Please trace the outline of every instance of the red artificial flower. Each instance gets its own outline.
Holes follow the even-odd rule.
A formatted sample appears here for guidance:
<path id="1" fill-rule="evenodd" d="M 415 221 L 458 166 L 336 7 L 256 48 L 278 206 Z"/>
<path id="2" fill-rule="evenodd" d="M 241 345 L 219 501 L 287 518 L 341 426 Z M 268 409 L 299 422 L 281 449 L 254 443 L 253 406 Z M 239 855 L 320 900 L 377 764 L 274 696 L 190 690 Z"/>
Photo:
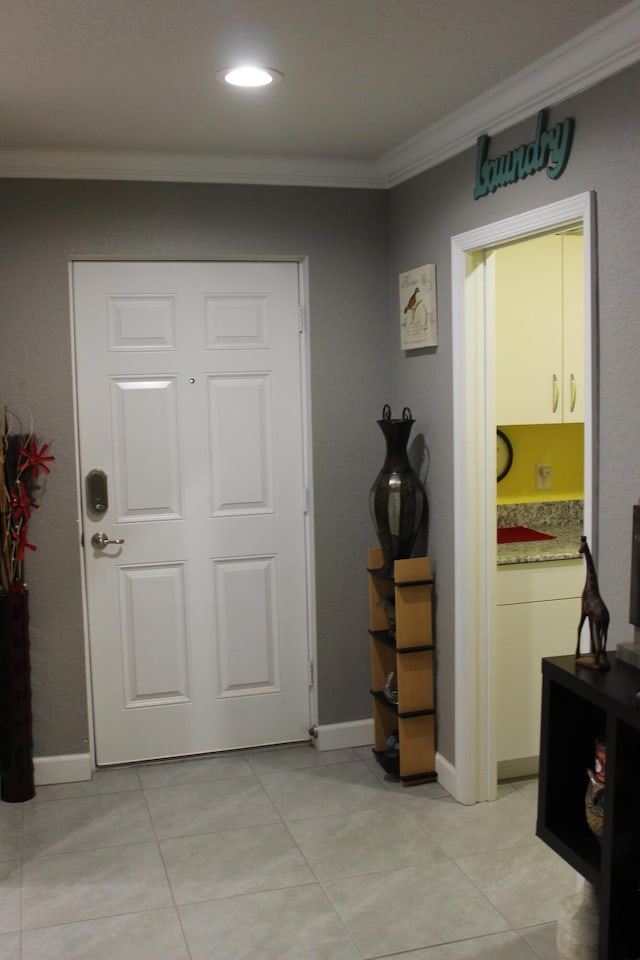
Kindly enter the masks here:
<path id="1" fill-rule="evenodd" d="M 22 562 L 24 559 L 25 548 L 34 551 L 38 550 L 36 546 L 28 543 L 26 539 L 27 535 L 27 530 L 26 526 L 23 526 L 18 533 L 12 530 L 12 537 L 18 541 L 18 545 L 17 556 L 18 562 Z"/>
<path id="2" fill-rule="evenodd" d="M 31 467 L 33 478 L 37 477 L 40 470 L 48 474 L 50 473 L 50 469 L 46 466 L 46 462 L 55 460 L 54 456 L 45 456 L 46 452 L 49 448 L 49 444 L 43 444 L 40 450 L 38 451 L 36 442 L 32 440 L 29 445 L 28 450 L 20 447 L 20 453 L 28 460 L 24 466 L 26 468 Z"/>
<path id="3" fill-rule="evenodd" d="M 30 518 L 32 509 L 37 509 L 38 505 L 30 500 L 26 492 L 22 483 L 18 481 L 16 484 L 17 494 L 9 496 L 9 507 L 12 513 L 13 520 L 17 523 L 21 520 L 28 521 Z"/>

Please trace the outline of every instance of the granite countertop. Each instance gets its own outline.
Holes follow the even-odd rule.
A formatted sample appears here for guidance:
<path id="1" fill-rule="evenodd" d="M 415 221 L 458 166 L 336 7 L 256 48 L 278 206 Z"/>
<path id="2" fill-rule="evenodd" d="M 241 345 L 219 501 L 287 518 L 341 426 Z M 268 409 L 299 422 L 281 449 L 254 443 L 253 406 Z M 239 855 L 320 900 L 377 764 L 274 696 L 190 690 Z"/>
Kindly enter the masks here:
<path id="1" fill-rule="evenodd" d="M 497 565 L 579 559 L 580 538 L 583 532 L 583 501 L 556 501 L 544 503 L 530 503 L 498 505 L 498 527 L 525 526 L 554 537 L 556 539 L 497 544 Z"/>

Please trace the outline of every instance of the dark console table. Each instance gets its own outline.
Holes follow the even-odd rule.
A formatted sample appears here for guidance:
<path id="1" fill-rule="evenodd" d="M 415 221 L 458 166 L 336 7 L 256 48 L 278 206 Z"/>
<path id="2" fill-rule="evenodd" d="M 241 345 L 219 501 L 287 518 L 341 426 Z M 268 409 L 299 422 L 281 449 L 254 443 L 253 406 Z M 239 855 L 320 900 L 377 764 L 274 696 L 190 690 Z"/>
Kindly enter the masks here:
<path id="1" fill-rule="evenodd" d="M 636 694 L 640 687 L 640 671 L 610 654 L 611 670 L 600 673 L 578 666 L 571 655 L 542 660 L 543 687 L 537 835 L 597 889 L 600 907 L 599 960 L 638 960 L 640 956 L 640 710 L 636 705 Z M 587 784 L 586 768 L 594 768 L 595 739 L 605 736 L 607 748 L 604 832 L 601 843 L 591 832 L 586 823 L 584 801 Z"/>

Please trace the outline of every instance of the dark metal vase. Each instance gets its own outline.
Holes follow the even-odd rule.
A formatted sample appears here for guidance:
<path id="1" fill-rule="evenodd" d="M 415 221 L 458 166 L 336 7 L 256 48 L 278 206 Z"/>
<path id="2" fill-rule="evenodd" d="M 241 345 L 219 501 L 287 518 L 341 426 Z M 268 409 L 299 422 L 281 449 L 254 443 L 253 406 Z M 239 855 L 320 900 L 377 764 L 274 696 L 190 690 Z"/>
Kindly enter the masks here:
<path id="1" fill-rule="evenodd" d="M 31 696 L 31 678 L 28 623 L 28 591 L 23 590 L 6 594 L 0 594 L 0 798 L 6 802 L 23 802 L 35 796 L 33 758 Z"/>
<path id="2" fill-rule="evenodd" d="M 369 504 L 372 521 L 383 552 L 384 562 L 380 572 L 382 576 L 393 577 L 395 560 L 410 558 L 420 527 L 426 520 L 428 509 L 426 494 L 423 486 L 408 460 L 407 447 L 411 430 L 414 423 L 409 408 L 404 408 L 402 419 L 392 419 L 389 405 L 385 405 L 381 421 L 377 421 L 384 435 L 387 446 L 385 461 L 370 490 Z"/>

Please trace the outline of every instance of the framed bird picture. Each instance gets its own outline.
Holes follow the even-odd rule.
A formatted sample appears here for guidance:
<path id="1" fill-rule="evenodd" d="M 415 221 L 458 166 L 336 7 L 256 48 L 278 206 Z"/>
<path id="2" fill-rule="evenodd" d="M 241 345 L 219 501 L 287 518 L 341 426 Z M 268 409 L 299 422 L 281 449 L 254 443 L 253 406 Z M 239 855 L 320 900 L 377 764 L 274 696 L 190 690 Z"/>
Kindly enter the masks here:
<path id="1" fill-rule="evenodd" d="M 401 336 L 401 349 L 408 350 L 438 345 L 437 321 L 436 264 L 427 264 L 399 275 L 399 293 Z"/>

